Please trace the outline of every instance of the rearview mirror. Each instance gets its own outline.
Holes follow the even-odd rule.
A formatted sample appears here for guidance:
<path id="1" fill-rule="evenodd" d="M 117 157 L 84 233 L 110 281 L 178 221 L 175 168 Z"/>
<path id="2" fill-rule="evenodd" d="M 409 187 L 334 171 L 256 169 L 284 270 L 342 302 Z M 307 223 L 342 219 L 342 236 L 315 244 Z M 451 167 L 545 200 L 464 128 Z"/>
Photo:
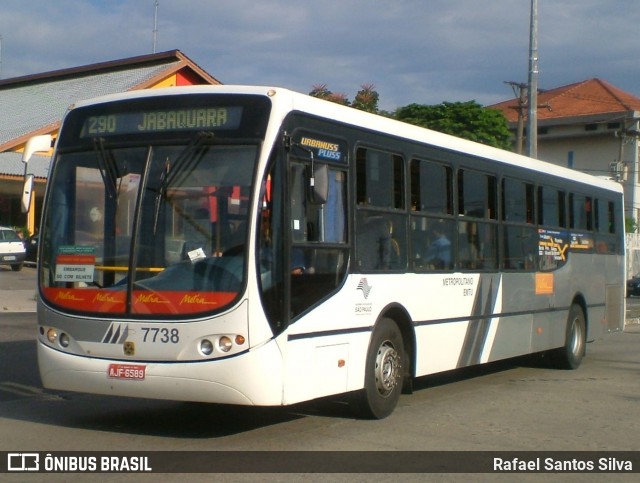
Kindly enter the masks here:
<path id="1" fill-rule="evenodd" d="M 27 164 L 32 155 L 37 152 L 47 152 L 51 149 L 52 139 L 52 135 L 41 135 L 30 138 L 27 142 L 23 153 L 22 160 L 23 163 Z"/>
<path id="2" fill-rule="evenodd" d="M 310 186 L 311 190 L 310 195 L 310 201 L 315 204 L 326 204 L 328 197 L 328 165 L 323 163 L 313 165 L 313 172 L 310 181 Z"/>
<path id="3" fill-rule="evenodd" d="M 21 202 L 21 207 L 22 213 L 28 213 L 31 201 L 33 185 L 34 175 L 32 174 L 26 174 L 25 177 L 23 190 Z"/>
<path id="4" fill-rule="evenodd" d="M 47 152 L 51 149 L 52 139 L 50 134 L 31 137 L 26 143 L 22 158 L 22 162 L 24 163 L 24 183 L 21 202 L 21 209 L 23 213 L 28 213 L 31 202 L 33 183 L 34 178 L 33 174 L 28 174 L 28 162 L 32 155 L 37 152 Z"/>

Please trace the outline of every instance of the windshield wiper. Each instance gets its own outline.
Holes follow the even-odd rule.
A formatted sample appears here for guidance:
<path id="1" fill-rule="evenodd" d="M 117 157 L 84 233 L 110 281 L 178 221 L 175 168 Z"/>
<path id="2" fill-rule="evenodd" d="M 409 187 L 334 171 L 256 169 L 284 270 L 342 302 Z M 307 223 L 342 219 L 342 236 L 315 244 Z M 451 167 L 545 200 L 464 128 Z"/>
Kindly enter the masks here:
<path id="1" fill-rule="evenodd" d="M 214 134 L 210 132 L 201 131 L 203 132 L 198 132 L 194 138 L 177 157 L 171 170 L 168 174 L 164 187 L 174 184 L 174 181 L 178 175 L 182 175 L 183 178 L 189 175 L 196 164 L 194 161 L 200 159 L 204 153 L 203 146 L 205 142 L 214 138 Z"/>
<path id="2" fill-rule="evenodd" d="M 160 176 L 160 185 L 157 193 L 155 198 L 154 215 L 153 230 L 154 236 L 157 232 L 157 226 L 162 199 L 165 198 L 166 188 L 168 185 L 166 181 L 171 168 L 171 164 L 169 158 L 167 157 L 164 164 L 162 172 Z"/>
<path id="3" fill-rule="evenodd" d="M 167 187 L 173 185 L 178 175 L 181 175 L 185 179 L 197 165 L 195 161 L 200 159 L 204 154 L 203 144 L 207 141 L 213 139 L 214 134 L 210 132 L 206 132 L 202 131 L 197 133 L 189 143 L 177 157 L 172 165 L 168 158 L 165 161 L 162 172 L 160 176 L 160 181 L 155 200 L 155 207 L 153 227 L 153 233 L 156 235 L 161 203 L 166 197 L 166 193 Z"/>
<path id="4" fill-rule="evenodd" d="M 97 160 L 100 173 L 110 198 L 115 198 L 117 194 L 116 180 L 118 179 L 118 172 L 115 159 L 113 157 L 110 151 L 106 151 L 104 145 L 104 138 L 93 138 L 94 149 L 97 154 Z"/>

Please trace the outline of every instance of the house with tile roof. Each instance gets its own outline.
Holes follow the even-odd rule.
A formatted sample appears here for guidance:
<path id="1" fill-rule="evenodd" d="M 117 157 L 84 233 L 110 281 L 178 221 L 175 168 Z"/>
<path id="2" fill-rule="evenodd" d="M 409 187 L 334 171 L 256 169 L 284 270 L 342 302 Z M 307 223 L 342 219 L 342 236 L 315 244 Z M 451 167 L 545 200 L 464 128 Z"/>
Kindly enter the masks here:
<path id="1" fill-rule="evenodd" d="M 21 213 L 20 204 L 25 165 L 20 161 L 27 140 L 34 135 L 51 134 L 56 137 L 62 117 L 69 106 L 80 100 L 110 94 L 145 89 L 187 85 L 220 84 L 218 80 L 205 71 L 179 50 L 164 52 L 8 79 L 0 81 L 0 225 L 27 226 L 32 234 L 39 218 L 51 154 L 47 155 L 34 155 L 29 162 L 29 172 L 35 175 L 35 193 L 30 211 L 27 215 Z"/>
<path id="2" fill-rule="evenodd" d="M 636 221 L 640 220 L 640 182 L 638 178 L 640 121 L 640 98 L 621 90 L 601 79 L 591 79 L 538 93 L 538 135 L 537 140 L 538 158 L 560 165 L 597 176 L 610 178 L 623 183 L 625 194 L 625 216 Z M 488 107 L 501 110 L 505 115 L 514 134 L 514 145 L 517 145 L 517 127 L 520 108 L 518 98 Z"/>

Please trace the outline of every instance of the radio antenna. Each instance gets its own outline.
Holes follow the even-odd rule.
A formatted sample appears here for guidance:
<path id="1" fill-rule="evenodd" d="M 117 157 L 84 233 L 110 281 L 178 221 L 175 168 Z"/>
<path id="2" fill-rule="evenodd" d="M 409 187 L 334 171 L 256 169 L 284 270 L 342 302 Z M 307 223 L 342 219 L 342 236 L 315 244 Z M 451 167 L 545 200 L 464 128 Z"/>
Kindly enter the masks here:
<path id="1" fill-rule="evenodd" d="M 153 53 L 155 54 L 157 50 L 157 36 L 158 10 L 159 2 L 160 1 L 156 0 L 154 2 L 154 18 L 153 39 Z"/>

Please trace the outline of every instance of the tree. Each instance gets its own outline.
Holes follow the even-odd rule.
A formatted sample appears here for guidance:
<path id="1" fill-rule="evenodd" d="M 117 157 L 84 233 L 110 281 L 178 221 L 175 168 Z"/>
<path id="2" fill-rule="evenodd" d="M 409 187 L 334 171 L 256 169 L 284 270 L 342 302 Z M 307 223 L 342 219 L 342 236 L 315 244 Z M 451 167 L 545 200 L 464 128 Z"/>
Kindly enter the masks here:
<path id="1" fill-rule="evenodd" d="M 398 120 L 413 124 L 481 143 L 487 145 L 509 150 L 511 146 L 511 134 L 508 129 L 506 119 L 500 111 L 484 108 L 474 100 L 466 102 L 446 102 L 436 105 L 411 104 L 397 109 L 394 117 Z"/>
<path id="2" fill-rule="evenodd" d="M 353 102 L 349 102 L 345 94 L 339 93 L 334 93 L 328 89 L 327 84 L 318 84 L 313 86 L 312 90 L 308 95 L 351 107 L 356 109 L 372 113 L 378 113 L 378 107 L 379 95 L 373 84 L 365 84 L 361 85 L 361 90 L 358 91 Z"/>
<path id="3" fill-rule="evenodd" d="M 351 107 L 371 113 L 378 113 L 378 107 L 379 95 L 373 84 L 363 84 L 360 91 L 358 91 L 351 105 Z"/>
<path id="4" fill-rule="evenodd" d="M 328 89 L 326 84 L 318 84 L 313 86 L 312 90 L 309 94 L 310 96 L 330 101 L 339 104 L 349 106 L 350 104 L 345 94 L 339 93 L 333 93 Z"/>

